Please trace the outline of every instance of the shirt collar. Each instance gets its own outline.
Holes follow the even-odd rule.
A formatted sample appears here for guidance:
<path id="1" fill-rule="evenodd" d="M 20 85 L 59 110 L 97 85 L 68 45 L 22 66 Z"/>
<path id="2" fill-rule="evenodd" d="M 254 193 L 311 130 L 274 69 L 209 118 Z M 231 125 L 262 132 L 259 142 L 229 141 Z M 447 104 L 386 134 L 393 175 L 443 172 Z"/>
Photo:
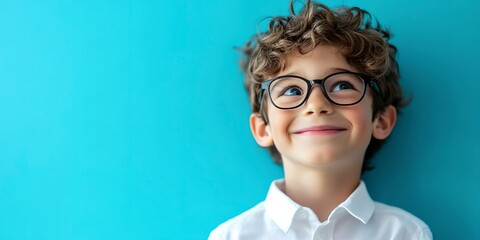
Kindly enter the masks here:
<path id="1" fill-rule="evenodd" d="M 265 201 L 265 211 L 280 229 L 281 229 L 286 233 L 290 228 L 295 215 L 302 206 L 298 204 L 291 199 L 284 193 L 285 187 L 285 182 L 283 178 L 272 182 Z M 375 207 L 373 200 L 370 197 L 363 181 L 361 181 L 359 185 L 349 197 L 336 208 L 332 212 L 329 219 L 336 213 L 339 208 L 343 208 L 348 211 L 348 213 L 365 224 L 369 221 L 374 211 Z"/>
<path id="2" fill-rule="evenodd" d="M 364 182 L 362 180 L 359 185 L 349 197 L 336 208 L 342 207 L 347 210 L 350 214 L 365 224 L 367 223 L 373 214 L 375 209 L 375 205 L 368 192 Z"/>
<path id="3" fill-rule="evenodd" d="M 298 204 L 291 199 L 284 193 L 285 189 L 285 181 L 282 179 L 280 179 L 272 182 L 265 201 L 265 211 L 275 223 L 279 227 L 286 233 L 289 229 L 292 223 L 295 214 L 302 206 Z"/>

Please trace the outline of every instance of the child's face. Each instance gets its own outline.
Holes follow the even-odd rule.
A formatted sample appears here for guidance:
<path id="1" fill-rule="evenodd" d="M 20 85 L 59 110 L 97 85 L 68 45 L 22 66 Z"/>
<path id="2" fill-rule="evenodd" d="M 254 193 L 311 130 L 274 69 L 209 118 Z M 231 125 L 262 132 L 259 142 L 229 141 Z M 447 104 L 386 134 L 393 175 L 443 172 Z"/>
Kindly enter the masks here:
<path id="1" fill-rule="evenodd" d="M 318 167 L 327 164 L 336 163 L 354 160 L 361 165 L 364 154 L 372 136 L 372 132 L 376 122 L 372 120 L 372 99 L 371 90 L 368 86 L 363 101 L 351 106 L 337 106 L 326 99 L 318 85 L 314 85 L 310 95 L 306 102 L 297 108 L 285 110 L 276 108 L 270 101 L 264 101 L 269 104 L 267 112 L 269 121 L 266 129 L 276 147 L 282 156 L 283 161 L 291 161 L 314 167 Z M 287 67 L 277 76 L 290 74 L 297 75 L 309 79 L 321 79 L 330 74 L 341 71 L 359 72 L 358 70 L 349 65 L 335 47 L 327 46 L 319 46 L 311 52 L 304 55 L 297 53 L 290 55 L 287 60 Z"/>

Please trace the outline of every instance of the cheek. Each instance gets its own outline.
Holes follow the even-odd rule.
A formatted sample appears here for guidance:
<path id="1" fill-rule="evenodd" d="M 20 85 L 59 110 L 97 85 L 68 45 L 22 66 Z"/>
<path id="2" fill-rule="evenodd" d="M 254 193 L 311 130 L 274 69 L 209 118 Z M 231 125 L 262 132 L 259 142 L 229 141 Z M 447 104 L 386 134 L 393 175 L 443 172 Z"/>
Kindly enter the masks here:
<path id="1" fill-rule="evenodd" d="M 367 93 L 367 94 L 362 101 L 358 104 L 352 107 L 354 107 L 354 108 L 352 112 L 352 118 L 363 127 L 371 127 L 373 120 L 372 115 L 373 117 L 373 107 L 372 98 L 368 92 Z"/>
<path id="2" fill-rule="evenodd" d="M 269 123 L 272 136 L 274 138 L 274 142 L 275 142 L 279 143 L 288 133 L 289 127 L 293 119 L 293 114 L 292 110 L 288 110 L 272 109 L 270 108 L 268 111 Z"/>
<path id="3" fill-rule="evenodd" d="M 362 123 L 362 125 L 371 125 L 373 121 L 372 120 L 372 110 L 368 105 L 367 107 L 363 107 L 362 109 L 355 113 L 354 118 L 355 118 L 357 122 Z"/>
<path id="4" fill-rule="evenodd" d="M 352 122 L 356 128 L 355 130 L 360 136 L 366 140 L 370 139 L 370 138 L 372 134 L 373 125 L 372 116 L 372 109 L 369 105 L 365 105 L 353 113 L 352 114 L 351 116 Z"/>

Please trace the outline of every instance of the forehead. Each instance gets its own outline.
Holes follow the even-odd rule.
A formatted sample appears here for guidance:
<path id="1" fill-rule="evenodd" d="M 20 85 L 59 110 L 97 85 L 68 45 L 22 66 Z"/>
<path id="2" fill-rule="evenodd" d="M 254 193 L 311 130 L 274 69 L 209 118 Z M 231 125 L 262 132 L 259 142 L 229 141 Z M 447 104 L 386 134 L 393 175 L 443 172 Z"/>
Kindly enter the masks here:
<path id="1" fill-rule="evenodd" d="M 318 46 L 308 53 L 302 54 L 297 50 L 288 54 L 285 60 L 286 61 L 284 67 L 276 76 L 291 74 L 299 75 L 306 78 L 322 78 L 329 74 L 343 70 L 343 71 L 348 70 L 348 71 L 357 72 L 356 68 L 347 63 L 346 59 L 336 47 L 323 45 L 325 46 Z"/>

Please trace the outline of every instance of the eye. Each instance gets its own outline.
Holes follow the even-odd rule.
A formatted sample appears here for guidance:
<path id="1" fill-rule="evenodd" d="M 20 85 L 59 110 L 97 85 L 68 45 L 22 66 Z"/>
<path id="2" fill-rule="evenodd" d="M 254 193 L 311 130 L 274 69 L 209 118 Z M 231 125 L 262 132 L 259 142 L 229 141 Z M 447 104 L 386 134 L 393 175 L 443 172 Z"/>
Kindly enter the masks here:
<path id="1" fill-rule="evenodd" d="M 302 91 L 299 87 L 293 86 L 289 86 L 291 87 L 287 87 L 283 92 L 282 95 L 289 96 L 295 96 L 302 95 Z"/>
<path id="2" fill-rule="evenodd" d="M 347 81 L 340 81 L 331 87 L 331 90 L 332 92 L 337 91 L 347 90 L 351 89 L 355 90 L 355 87 Z"/>
<path id="3" fill-rule="evenodd" d="M 271 96 L 275 98 L 283 98 L 283 100 L 292 99 L 296 99 L 303 96 L 308 88 L 308 84 L 301 79 L 297 77 L 288 76 L 284 76 L 272 82 L 270 89 Z"/>

